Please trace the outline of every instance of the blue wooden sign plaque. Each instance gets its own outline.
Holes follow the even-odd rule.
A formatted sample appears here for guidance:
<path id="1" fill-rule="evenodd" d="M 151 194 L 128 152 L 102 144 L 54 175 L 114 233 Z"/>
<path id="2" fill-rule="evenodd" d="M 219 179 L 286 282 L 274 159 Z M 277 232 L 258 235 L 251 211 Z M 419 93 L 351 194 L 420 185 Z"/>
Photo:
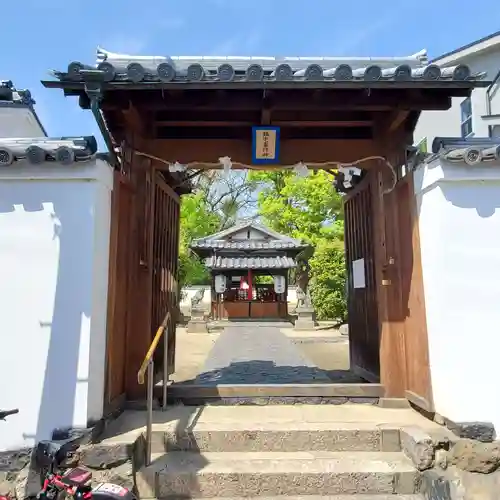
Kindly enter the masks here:
<path id="1" fill-rule="evenodd" d="M 279 164 L 280 142 L 280 128 L 271 126 L 254 126 L 252 129 L 252 164 L 260 165 L 267 164 Z"/>

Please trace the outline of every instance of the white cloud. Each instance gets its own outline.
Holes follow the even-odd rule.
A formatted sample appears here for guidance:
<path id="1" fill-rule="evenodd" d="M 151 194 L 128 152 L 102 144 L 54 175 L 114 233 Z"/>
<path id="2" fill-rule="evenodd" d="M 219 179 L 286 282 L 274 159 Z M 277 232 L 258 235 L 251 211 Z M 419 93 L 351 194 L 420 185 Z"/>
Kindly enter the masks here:
<path id="1" fill-rule="evenodd" d="M 374 22 L 360 29 L 349 28 L 335 38 L 332 49 L 337 56 L 353 55 L 353 51 L 357 50 L 381 32 L 394 23 L 396 19 L 394 15 L 390 14 L 389 15 L 383 16 Z M 332 45 L 330 41 L 328 45 Z"/>
<path id="2" fill-rule="evenodd" d="M 257 49 L 258 45 L 259 46 L 262 39 L 262 32 L 258 31 L 254 31 L 247 36 L 249 37 L 245 37 L 243 43 L 243 50 L 246 51 L 251 52 Z"/>
<path id="3" fill-rule="evenodd" d="M 254 53 L 258 48 L 262 40 L 262 32 L 256 30 L 247 34 L 243 33 L 237 36 L 231 37 L 224 40 L 218 44 L 210 51 L 210 55 L 217 55 L 221 56 L 228 55 L 256 55 Z"/>
<path id="4" fill-rule="evenodd" d="M 210 51 L 210 55 L 226 55 L 233 54 L 238 44 L 238 40 L 237 36 L 232 38 L 229 38 L 219 43 Z"/>
<path id="5" fill-rule="evenodd" d="M 141 54 L 148 45 L 148 39 L 139 37 L 135 38 L 128 35 L 114 34 L 101 42 L 100 45 L 107 50 L 114 52 L 134 55 Z"/>
<path id="6" fill-rule="evenodd" d="M 100 43 L 102 47 L 113 52 L 135 55 L 140 55 L 144 53 L 151 41 L 159 36 L 164 37 L 169 31 L 181 29 L 186 23 L 184 18 L 177 16 L 159 17 L 150 24 L 149 33 L 145 33 L 141 36 L 133 37 L 128 34 L 116 32 L 112 34 Z"/>
<path id="7" fill-rule="evenodd" d="M 366 13 L 364 18 L 355 18 L 350 24 L 342 24 L 340 29 L 336 29 L 332 38 L 320 40 L 323 49 L 328 46 L 328 52 L 338 56 L 357 56 L 356 52 L 365 47 L 377 37 L 387 35 L 394 26 L 403 19 L 406 19 L 416 4 L 414 0 L 407 1 L 399 0 L 392 0 L 388 2 L 377 4 L 376 16 L 367 17 L 371 15 Z"/>

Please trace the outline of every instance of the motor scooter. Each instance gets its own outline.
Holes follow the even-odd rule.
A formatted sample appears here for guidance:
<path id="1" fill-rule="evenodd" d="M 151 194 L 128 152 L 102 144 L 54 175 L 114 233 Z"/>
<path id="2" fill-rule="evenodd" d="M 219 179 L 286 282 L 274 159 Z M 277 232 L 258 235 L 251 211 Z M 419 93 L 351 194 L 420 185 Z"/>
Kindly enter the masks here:
<path id="1" fill-rule="evenodd" d="M 40 441 L 34 448 L 34 463 L 41 478 L 41 488 L 36 496 L 37 500 L 62 500 L 69 497 L 75 500 L 138 500 L 133 492 L 122 486 L 111 483 L 100 483 L 95 486 L 91 486 L 92 472 L 84 467 L 79 466 L 63 470 L 63 464 L 76 450 L 78 446 L 74 441 Z M 5 420 L 5 417 L 19 413 L 18 409 L 0 411 L 0 420 Z M 6 496 L 0 495 L 0 500 L 11 500 Z"/>

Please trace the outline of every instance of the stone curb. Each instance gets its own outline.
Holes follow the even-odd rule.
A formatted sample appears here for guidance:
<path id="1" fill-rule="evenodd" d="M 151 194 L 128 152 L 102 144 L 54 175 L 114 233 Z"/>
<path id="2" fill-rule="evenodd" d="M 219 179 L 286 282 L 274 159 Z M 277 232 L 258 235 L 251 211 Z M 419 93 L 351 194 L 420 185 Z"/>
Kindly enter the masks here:
<path id="1" fill-rule="evenodd" d="M 267 396 L 265 397 L 222 397 L 218 398 L 214 397 L 198 398 L 169 398 L 169 405 L 183 404 L 185 406 L 193 406 L 216 405 L 220 406 L 247 405 L 261 406 L 266 405 L 299 405 L 303 404 L 318 405 L 340 405 L 348 403 L 355 404 L 378 405 L 379 397 L 350 397 L 336 396 L 332 397 L 312 396 Z"/>
<path id="2" fill-rule="evenodd" d="M 410 458 L 417 470 L 422 471 L 432 468 L 434 466 L 435 452 L 434 443 L 432 437 L 419 427 L 414 426 L 402 427 L 400 433 L 401 447 L 404 454 L 409 458 Z"/>

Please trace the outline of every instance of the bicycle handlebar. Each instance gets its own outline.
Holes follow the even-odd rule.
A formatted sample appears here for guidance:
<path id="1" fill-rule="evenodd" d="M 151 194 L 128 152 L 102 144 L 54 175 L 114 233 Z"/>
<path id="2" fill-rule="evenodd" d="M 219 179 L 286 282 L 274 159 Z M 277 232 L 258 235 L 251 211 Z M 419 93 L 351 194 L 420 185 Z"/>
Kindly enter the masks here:
<path id="1" fill-rule="evenodd" d="M 0 420 L 5 420 L 5 417 L 19 413 L 19 409 L 13 409 L 11 410 L 0 410 Z"/>

